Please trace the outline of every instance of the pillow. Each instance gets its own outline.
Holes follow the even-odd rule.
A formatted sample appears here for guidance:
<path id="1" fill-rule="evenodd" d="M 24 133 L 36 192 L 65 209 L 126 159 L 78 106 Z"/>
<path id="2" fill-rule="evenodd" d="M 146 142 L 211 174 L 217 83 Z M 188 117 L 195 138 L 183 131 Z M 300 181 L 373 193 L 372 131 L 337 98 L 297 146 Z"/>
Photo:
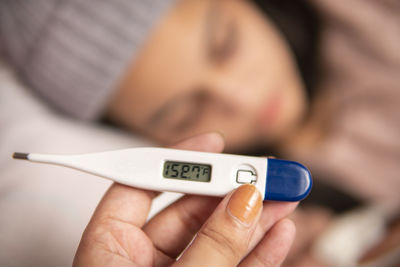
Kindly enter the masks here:
<path id="1" fill-rule="evenodd" d="M 32 94 L 32 91 L 20 84 L 9 69 L 0 62 L 0 200 L 0 266 L 70 266 L 84 229 L 100 199 L 111 183 L 110 181 L 63 167 L 31 163 L 23 161 L 11 160 L 12 152 L 62 153 L 71 154 L 93 152 L 140 146 L 148 146 L 152 144 L 142 138 L 105 126 L 79 122 L 57 114 L 42 103 L 38 96 Z M 152 215 L 182 195 L 169 193 L 156 200 L 151 211 Z"/>

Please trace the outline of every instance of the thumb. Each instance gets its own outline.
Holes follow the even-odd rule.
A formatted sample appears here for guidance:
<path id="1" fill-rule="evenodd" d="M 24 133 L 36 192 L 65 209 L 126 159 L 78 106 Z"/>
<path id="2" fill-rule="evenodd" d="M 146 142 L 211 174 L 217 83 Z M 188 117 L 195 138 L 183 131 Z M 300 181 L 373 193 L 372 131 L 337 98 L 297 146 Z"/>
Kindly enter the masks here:
<path id="1" fill-rule="evenodd" d="M 200 230 L 192 243 L 176 263 L 177 266 L 236 266 L 248 252 L 248 248 L 251 237 L 256 227 L 263 206 L 261 196 L 255 186 L 247 184 L 240 187 L 232 193 L 226 196 Z"/>

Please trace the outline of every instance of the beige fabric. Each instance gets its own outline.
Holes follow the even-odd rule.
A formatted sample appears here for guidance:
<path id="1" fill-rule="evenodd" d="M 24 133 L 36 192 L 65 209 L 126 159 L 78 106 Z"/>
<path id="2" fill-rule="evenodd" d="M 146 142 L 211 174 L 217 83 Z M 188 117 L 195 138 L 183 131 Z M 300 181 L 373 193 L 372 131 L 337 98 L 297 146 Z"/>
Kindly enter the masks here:
<path id="1" fill-rule="evenodd" d="M 175 0 L 93 0 L 89 1 L 73 0 L 37 0 L 33 1 L 1 0 L 0 5 L 0 42 L 7 60 L 14 68 L 17 74 L 33 91 L 57 110 L 77 118 L 88 120 L 93 120 L 101 117 L 109 102 L 111 97 L 126 69 L 135 57 L 154 26 L 172 5 Z"/>

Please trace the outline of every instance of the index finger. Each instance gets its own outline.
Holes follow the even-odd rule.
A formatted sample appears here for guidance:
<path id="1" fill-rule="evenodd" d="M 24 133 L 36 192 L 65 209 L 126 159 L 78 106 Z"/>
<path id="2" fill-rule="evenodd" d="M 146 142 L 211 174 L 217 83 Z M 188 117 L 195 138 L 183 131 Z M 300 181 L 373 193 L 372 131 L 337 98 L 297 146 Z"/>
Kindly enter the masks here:
<path id="1" fill-rule="evenodd" d="M 153 198 L 157 196 L 158 192 L 135 188 L 114 183 L 104 196 L 97 208 L 92 218 L 91 223 L 98 221 L 100 221 L 105 218 L 110 218 L 137 226 L 138 227 L 142 227 L 146 221 L 151 205 Z M 224 143 L 223 139 L 216 133 L 209 133 L 200 135 L 187 139 L 172 147 L 178 149 L 188 149 L 200 151 L 218 151 L 222 150 Z"/>
<path id="2" fill-rule="evenodd" d="M 139 189 L 115 183 L 108 190 L 99 204 L 91 220 L 91 224 L 107 218 L 124 222 L 139 227 L 143 226 L 146 221 L 151 205 L 152 199 L 159 193 L 152 191 Z"/>

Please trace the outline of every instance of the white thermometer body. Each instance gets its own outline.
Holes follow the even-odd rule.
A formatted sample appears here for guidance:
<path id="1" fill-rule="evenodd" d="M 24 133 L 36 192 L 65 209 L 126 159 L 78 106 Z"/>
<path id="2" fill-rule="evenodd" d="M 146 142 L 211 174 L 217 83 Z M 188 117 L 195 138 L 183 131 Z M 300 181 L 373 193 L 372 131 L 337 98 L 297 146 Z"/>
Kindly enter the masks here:
<path id="1" fill-rule="evenodd" d="M 243 184 L 250 183 L 255 185 L 261 193 L 265 200 L 296 201 L 306 198 L 311 188 L 312 182 L 310 173 L 304 166 L 296 162 L 274 159 L 226 154 L 148 147 L 150 148 L 136 148 L 79 155 L 59 155 L 14 153 L 14 158 L 25 159 L 30 161 L 62 165 L 107 178 L 119 183 L 148 190 L 177 192 L 200 195 L 223 196 Z"/>

